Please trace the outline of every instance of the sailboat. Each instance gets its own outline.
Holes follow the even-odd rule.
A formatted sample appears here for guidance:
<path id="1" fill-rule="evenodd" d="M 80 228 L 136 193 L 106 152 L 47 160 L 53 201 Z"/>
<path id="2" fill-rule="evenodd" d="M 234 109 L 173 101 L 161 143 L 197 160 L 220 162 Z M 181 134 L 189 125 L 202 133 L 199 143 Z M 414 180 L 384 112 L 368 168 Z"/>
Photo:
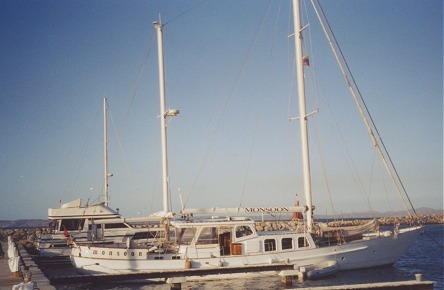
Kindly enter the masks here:
<path id="1" fill-rule="evenodd" d="M 293 0 L 293 5 L 296 57 L 296 66 L 298 85 L 301 143 L 303 162 L 305 205 L 287 206 L 186 209 L 181 210 L 181 218 L 177 218 L 172 214 L 168 204 L 168 180 L 166 150 L 166 132 L 165 117 L 177 115 L 177 110 L 164 110 L 164 79 L 162 41 L 162 23 L 155 22 L 158 39 L 160 93 L 161 97 L 161 126 L 162 138 L 163 214 L 156 215 L 164 229 L 158 240 L 143 244 L 130 242 L 126 245 L 74 245 L 70 258 L 73 264 L 80 272 L 87 273 L 115 274 L 136 273 L 164 273 L 178 271 L 188 279 L 213 279 L 217 277 L 210 273 L 224 273 L 216 278 L 248 272 L 263 271 L 270 273 L 276 273 L 274 266 L 284 266 L 297 270 L 323 264 L 335 264 L 342 270 L 356 269 L 394 264 L 424 230 L 421 225 L 392 230 L 380 230 L 376 223 L 371 222 L 361 227 L 331 229 L 326 226 L 321 227 L 314 224 L 311 186 L 310 165 L 308 151 L 307 116 L 305 105 L 304 70 L 302 47 L 302 30 L 299 0 Z M 257 231 L 253 218 L 238 216 L 265 213 L 303 212 L 305 216 L 304 228 L 279 231 Z M 195 218 L 199 215 L 209 216 L 217 214 L 226 215 L 226 217 Z M 341 239 L 330 240 L 335 235 L 340 235 Z"/>
<path id="2" fill-rule="evenodd" d="M 109 243 L 121 243 L 134 238 L 146 238 L 148 235 L 144 229 L 134 227 L 131 223 L 142 222 L 146 218 L 140 219 L 139 218 L 127 219 L 123 218 L 118 212 L 109 206 L 109 190 L 108 181 L 112 174 L 108 172 L 107 119 L 107 98 L 103 97 L 104 135 L 104 201 L 88 205 L 86 204 L 82 205 L 82 199 L 77 199 L 67 203 L 61 204 L 59 208 L 48 208 L 48 218 L 50 222 L 51 233 L 40 233 L 37 238 L 36 248 L 41 256 L 57 256 L 64 255 L 68 256 L 71 252 L 71 241 L 75 241 L 78 243 L 92 242 Z"/>

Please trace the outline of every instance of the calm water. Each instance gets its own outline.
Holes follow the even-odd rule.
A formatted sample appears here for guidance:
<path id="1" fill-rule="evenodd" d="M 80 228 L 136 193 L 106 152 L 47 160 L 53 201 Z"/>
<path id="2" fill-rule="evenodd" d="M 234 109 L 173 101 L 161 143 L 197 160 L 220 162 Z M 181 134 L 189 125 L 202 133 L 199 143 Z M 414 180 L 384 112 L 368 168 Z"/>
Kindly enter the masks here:
<path id="1" fill-rule="evenodd" d="M 434 281 L 436 282 L 434 289 L 444 289 L 443 266 L 444 255 L 443 250 L 444 238 L 443 233 L 444 229 L 444 225 L 426 226 L 426 233 L 420 236 L 404 256 L 393 266 L 359 270 L 341 271 L 331 278 L 315 281 L 308 280 L 303 282 L 293 281 L 292 287 L 286 287 L 281 284 L 279 277 L 269 277 L 246 279 L 236 279 L 195 283 L 186 283 L 182 285 L 182 289 L 199 290 L 204 289 L 245 290 L 302 288 L 309 287 L 353 284 L 364 283 L 414 280 L 416 272 L 423 275 L 423 280 Z M 143 282 L 135 283 L 125 282 L 123 283 L 84 285 L 59 286 L 57 289 L 138 289 L 166 290 L 171 288 L 167 284 L 147 284 Z"/>

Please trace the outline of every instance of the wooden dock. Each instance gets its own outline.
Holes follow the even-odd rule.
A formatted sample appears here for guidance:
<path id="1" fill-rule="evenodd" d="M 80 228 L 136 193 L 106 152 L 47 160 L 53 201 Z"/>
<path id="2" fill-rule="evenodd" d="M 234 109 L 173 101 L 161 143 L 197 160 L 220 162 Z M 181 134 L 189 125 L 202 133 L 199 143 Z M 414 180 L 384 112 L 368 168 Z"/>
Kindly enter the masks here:
<path id="1" fill-rule="evenodd" d="M 24 281 L 22 276 L 25 271 L 29 272 L 32 276 L 31 280 L 36 283 L 37 287 L 41 289 L 50 290 L 57 289 L 52 286 L 50 282 L 39 268 L 34 262 L 30 256 L 21 244 L 17 244 L 17 249 L 19 253 L 20 259 L 20 269 L 18 277 L 12 273 L 9 268 L 8 261 L 7 253 L 8 245 L 6 242 L 2 242 L 2 247 L 5 252 L 5 257 L 0 259 L 0 289 L 11 289 L 13 285 L 16 285 Z"/>
<path id="2" fill-rule="evenodd" d="M 23 280 L 20 276 L 14 276 L 14 274 L 10 271 L 8 263 L 8 259 L 7 252 L 8 246 L 7 242 L 1 242 L 3 250 L 4 250 L 5 254 L 4 258 L 0 258 L 0 289 L 6 289 L 11 290 L 12 286 L 20 283 L 24 281 Z"/>
<path id="3" fill-rule="evenodd" d="M 2 258 L 0 258 L 0 289 L 11 289 L 13 285 L 20 284 L 18 283 L 24 282 L 23 281 L 22 277 L 18 276 L 14 276 L 14 272 L 13 274 L 9 269 L 8 260 L 8 243 L 2 242 L 1 242 L 4 253 L 5 251 L 5 256 Z"/>
<path id="4" fill-rule="evenodd" d="M 55 276 L 50 276 L 51 282 L 55 284 L 66 284 L 77 283 L 81 281 L 85 283 L 89 282 L 112 281 L 134 280 L 143 279 L 166 279 L 170 278 L 202 276 L 226 274 L 231 274 L 274 271 L 277 272 L 288 269 L 293 269 L 293 265 L 275 263 L 271 265 L 257 266 L 229 267 L 231 268 L 218 267 L 207 269 L 189 269 L 169 271 L 145 272 L 118 274 L 94 274 Z"/>

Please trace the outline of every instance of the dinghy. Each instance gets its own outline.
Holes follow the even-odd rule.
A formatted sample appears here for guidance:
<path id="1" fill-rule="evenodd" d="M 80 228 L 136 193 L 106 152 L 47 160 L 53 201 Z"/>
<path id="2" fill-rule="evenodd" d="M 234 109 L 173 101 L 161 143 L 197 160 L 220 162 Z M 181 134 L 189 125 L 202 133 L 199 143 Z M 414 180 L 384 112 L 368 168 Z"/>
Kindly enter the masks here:
<path id="1" fill-rule="evenodd" d="M 308 271 L 307 274 L 307 278 L 310 279 L 314 280 L 315 279 L 319 279 L 336 274 L 340 269 L 340 268 L 339 264 L 335 261 L 325 261 L 314 266 L 314 268 Z"/>

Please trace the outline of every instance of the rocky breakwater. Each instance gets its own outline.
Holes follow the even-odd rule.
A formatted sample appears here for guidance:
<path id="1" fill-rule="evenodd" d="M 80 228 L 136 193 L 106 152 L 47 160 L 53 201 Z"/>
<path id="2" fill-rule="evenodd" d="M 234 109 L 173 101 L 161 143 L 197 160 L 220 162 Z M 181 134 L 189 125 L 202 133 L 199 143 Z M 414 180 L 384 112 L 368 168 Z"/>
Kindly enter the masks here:
<path id="1" fill-rule="evenodd" d="M 287 230 L 291 230 L 302 229 L 304 224 L 303 221 L 268 221 L 264 222 L 256 222 L 255 225 L 257 231 L 270 231 Z"/>
<path id="2" fill-rule="evenodd" d="M 433 214 L 431 215 L 421 215 L 417 217 L 402 216 L 398 217 L 383 217 L 377 219 L 380 226 L 393 226 L 398 224 L 403 226 L 418 224 L 426 225 L 435 224 L 444 224 L 444 214 Z M 265 221 L 263 222 L 256 222 L 255 225 L 257 231 L 266 231 L 289 230 L 295 230 L 300 229 L 302 230 L 304 225 L 303 221 Z M 350 219 L 346 220 L 340 220 L 332 221 L 328 222 L 328 226 L 336 227 L 343 226 L 355 226 L 362 225 L 368 222 L 371 218 L 367 219 L 363 219 L 355 220 Z"/>
<path id="3" fill-rule="evenodd" d="M 20 228 L 16 229 L 0 229 L 0 241 L 7 241 L 7 236 L 12 236 L 13 240 L 23 245 L 28 251 L 34 249 L 37 241 L 37 237 L 42 233 L 49 233 L 51 229 L 47 228 Z"/>
<path id="4" fill-rule="evenodd" d="M 444 214 L 434 214 L 432 215 L 421 215 L 413 217 L 406 216 L 390 217 L 383 217 L 377 219 L 380 226 L 392 226 L 397 224 L 406 226 L 411 225 L 420 224 L 424 225 L 437 224 L 444 224 Z M 343 220 L 333 221 L 328 223 L 329 226 L 353 226 L 360 225 L 364 224 L 371 219 L 364 219 L 362 220 Z"/>

